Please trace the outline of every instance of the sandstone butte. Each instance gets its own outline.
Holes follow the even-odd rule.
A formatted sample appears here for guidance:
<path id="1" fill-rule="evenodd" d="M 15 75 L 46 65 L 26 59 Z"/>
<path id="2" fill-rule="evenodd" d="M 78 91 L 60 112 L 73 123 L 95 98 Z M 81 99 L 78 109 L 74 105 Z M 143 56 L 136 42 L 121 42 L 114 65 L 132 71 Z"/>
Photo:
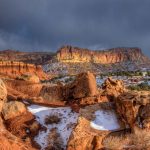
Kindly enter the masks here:
<path id="1" fill-rule="evenodd" d="M 145 62 L 149 61 L 149 60 L 142 52 L 140 48 L 116 48 L 100 51 L 95 51 L 87 49 L 75 47 L 69 46 L 64 46 L 60 48 L 57 53 L 57 59 L 59 62 L 74 63 L 93 63 L 108 64 L 119 63 L 129 61 L 136 61 Z"/>
<path id="2" fill-rule="evenodd" d="M 46 74 L 43 71 L 41 66 L 39 65 L 30 64 L 21 62 L 9 61 L 0 61 L 0 74 L 2 75 L 6 75 L 12 77 L 16 77 L 25 73 L 29 73 L 38 75 L 40 79 L 46 78 Z"/>

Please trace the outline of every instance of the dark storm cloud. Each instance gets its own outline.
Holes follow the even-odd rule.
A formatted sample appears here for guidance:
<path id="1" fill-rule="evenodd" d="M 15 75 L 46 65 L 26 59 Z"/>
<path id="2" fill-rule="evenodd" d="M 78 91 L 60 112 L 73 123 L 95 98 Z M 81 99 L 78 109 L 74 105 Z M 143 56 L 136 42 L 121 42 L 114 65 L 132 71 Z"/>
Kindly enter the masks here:
<path id="1" fill-rule="evenodd" d="M 145 53 L 150 55 L 150 0 L 82 0 L 0 0 L 0 49 L 5 49 L 9 48 L 23 50 L 55 50 L 62 45 L 67 44 L 94 49 L 98 49 L 124 46 L 125 47 L 141 47 Z"/>

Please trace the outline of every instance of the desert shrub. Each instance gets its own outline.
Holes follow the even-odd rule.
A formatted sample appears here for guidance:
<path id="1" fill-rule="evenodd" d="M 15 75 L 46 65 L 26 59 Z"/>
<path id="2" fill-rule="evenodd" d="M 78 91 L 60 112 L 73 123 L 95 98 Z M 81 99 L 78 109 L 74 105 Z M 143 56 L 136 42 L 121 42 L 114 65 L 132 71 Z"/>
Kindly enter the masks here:
<path id="1" fill-rule="evenodd" d="M 137 85 L 132 85 L 128 86 L 128 89 L 131 90 L 135 90 L 139 91 L 143 90 L 148 91 L 150 90 L 150 84 L 149 86 L 147 82 L 144 82 L 146 83 L 142 83 Z"/>
<path id="2" fill-rule="evenodd" d="M 65 79 L 65 83 L 67 83 L 73 81 L 73 78 L 70 77 L 70 78 Z"/>
<path id="3" fill-rule="evenodd" d="M 50 115 L 45 118 L 45 124 L 55 124 L 53 123 L 58 124 L 61 120 L 58 116 L 54 114 L 55 115 Z"/>
<path id="4" fill-rule="evenodd" d="M 47 150 L 63 150 L 63 146 L 64 147 L 63 141 L 59 133 L 58 133 L 56 128 L 52 128 L 50 131 L 49 136 L 48 134 L 47 140 L 48 146 L 44 149 Z"/>

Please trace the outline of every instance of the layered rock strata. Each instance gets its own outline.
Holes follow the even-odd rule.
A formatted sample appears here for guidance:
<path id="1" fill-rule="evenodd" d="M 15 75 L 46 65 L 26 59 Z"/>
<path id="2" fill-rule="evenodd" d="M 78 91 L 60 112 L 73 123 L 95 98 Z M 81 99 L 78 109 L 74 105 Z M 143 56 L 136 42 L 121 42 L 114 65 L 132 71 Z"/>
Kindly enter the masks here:
<path id="1" fill-rule="evenodd" d="M 38 65 L 38 66 L 32 64 L 28 64 L 21 62 L 5 61 L 0 61 L 0 74 L 5 75 L 11 76 L 12 77 L 16 77 L 22 74 L 26 73 L 30 73 L 38 75 L 41 78 L 46 78 L 46 74 L 43 72 L 42 67 Z"/>

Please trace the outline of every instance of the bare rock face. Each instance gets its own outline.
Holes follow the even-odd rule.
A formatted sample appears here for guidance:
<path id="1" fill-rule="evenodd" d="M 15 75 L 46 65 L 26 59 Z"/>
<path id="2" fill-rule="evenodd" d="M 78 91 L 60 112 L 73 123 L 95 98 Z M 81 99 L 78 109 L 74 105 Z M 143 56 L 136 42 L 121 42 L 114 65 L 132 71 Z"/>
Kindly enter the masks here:
<path id="1" fill-rule="evenodd" d="M 124 93 L 125 89 L 124 84 L 122 80 L 116 80 L 109 78 L 106 80 L 105 79 L 104 85 L 103 83 L 102 87 L 104 91 L 104 95 L 105 94 L 109 97 L 115 98 L 121 94 Z"/>
<path id="2" fill-rule="evenodd" d="M 0 74 L 9 76 L 14 78 L 25 73 L 29 73 L 33 74 L 38 75 L 38 77 L 42 79 L 47 77 L 45 73 L 43 72 L 42 67 L 38 65 L 38 66 L 31 64 L 27 64 L 22 62 L 6 61 L 0 61 Z"/>
<path id="3" fill-rule="evenodd" d="M 5 120 L 11 119 L 16 117 L 22 114 L 23 113 L 25 113 L 27 111 L 25 105 L 23 103 L 16 101 L 12 101 L 5 103 L 2 110 L 2 114 Z"/>
<path id="4" fill-rule="evenodd" d="M 119 96 L 116 100 L 116 109 L 118 113 L 118 115 L 119 113 L 123 122 L 124 120 L 125 124 L 126 124 L 133 129 L 136 125 L 137 126 L 141 128 L 149 128 L 150 126 L 150 116 L 149 112 L 150 108 L 150 93 L 148 92 L 126 92 Z"/>
<path id="5" fill-rule="evenodd" d="M 5 85 L 3 81 L 0 79 L 0 112 L 1 112 L 3 105 L 6 101 L 7 99 L 7 90 Z"/>
<path id="6" fill-rule="evenodd" d="M 63 95 L 63 87 L 59 85 L 55 85 L 57 86 L 43 86 L 40 92 L 40 96 L 48 102 L 51 102 L 60 101 L 64 100 Z"/>
<path id="7" fill-rule="evenodd" d="M 141 49 L 137 48 L 116 48 L 107 50 L 99 51 L 95 51 L 81 48 L 69 46 L 63 46 L 65 47 L 61 47 L 57 53 L 57 57 L 58 61 L 63 62 L 71 62 L 75 63 L 84 62 L 90 62 L 104 64 L 108 64 L 121 62 L 130 61 L 137 61 L 137 59 L 141 61 L 145 61 L 149 59 L 145 57 L 142 52 Z"/>

